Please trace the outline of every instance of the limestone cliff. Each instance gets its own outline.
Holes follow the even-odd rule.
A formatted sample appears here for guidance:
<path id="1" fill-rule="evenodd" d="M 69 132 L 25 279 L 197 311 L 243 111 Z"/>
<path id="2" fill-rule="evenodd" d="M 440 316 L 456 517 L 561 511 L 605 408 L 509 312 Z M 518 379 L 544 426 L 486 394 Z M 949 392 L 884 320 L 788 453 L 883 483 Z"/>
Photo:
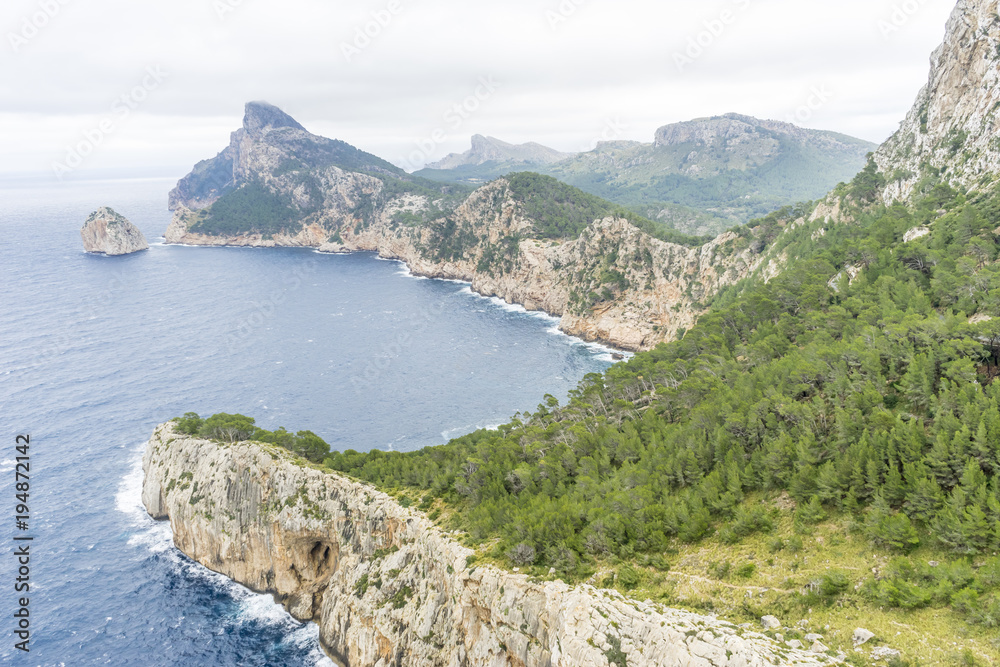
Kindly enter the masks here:
<path id="1" fill-rule="evenodd" d="M 553 215 L 544 195 L 514 187 L 511 177 L 498 179 L 469 194 L 415 179 L 347 145 L 312 135 L 276 108 L 253 102 L 248 108 L 243 128 L 234 134 L 230 147 L 212 160 L 200 164 L 170 193 L 175 216 L 165 235 L 167 242 L 199 245 L 302 246 L 333 252 L 367 250 L 407 262 L 414 274 L 470 281 L 477 292 L 562 317 L 562 331 L 630 350 L 648 349 L 692 326 L 704 309 L 703 303 L 720 288 L 749 276 L 761 262 L 752 240 L 729 232 L 706 244 L 669 242 L 621 217 L 614 206 L 561 184 L 532 182 L 533 187 L 568 188 L 553 195 L 558 209 Z M 551 221 L 577 215 L 582 210 L 595 212 L 581 225 L 553 231 Z"/>
<path id="2" fill-rule="evenodd" d="M 272 593 L 297 619 L 318 623 L 322 643 L 330 654 L 351 667 L 564 667 L 624 665 L 639 667 L 684 665 L 692 667 L 751 667 L 831 664 L 833 658 L 780 647 L 766 637 L 717 619 L 627 599 L 613 591 L 539 581 L 491 567 L 468 567 L 469 551 L 442 533 L 426 518 L 365 485 L 298 463 L 285 450 L 255 443 L 221 444 L 182 436 L 169 423 L 159 426 L 146 446 L 142 501 L 153 518 L 169 519 L 176 546 L 193 559 L 257 591 Z"/>
<path id="3" fill-rule="evenodd" d="M 914 105 L 899 129 L 876 153 L 875 160 L 886 181 L 883 196 L 886 201 L 908 200 L 928 168 L 940 171 L 945 180 L 962 189 L 983 188 L 992 184 L 1000 173 L 1000 142 L 997 137 L 1000 121 L 1000 21 L 997 0 L 959 0 L 948 22 L 944 43 L 931 56 L 931 70 L 928 83 L 920 92 Z"/>
<path id="4" fill-rule="evenodd" d="M 87 252 L 102 253 L 111 256 L 128 254 L 148 249 L 148 244 L 142 232 L 126 219 L 109 207 L 102 207 L 90 215 L 81 230 L 81 235 L 84 247 Z"/>

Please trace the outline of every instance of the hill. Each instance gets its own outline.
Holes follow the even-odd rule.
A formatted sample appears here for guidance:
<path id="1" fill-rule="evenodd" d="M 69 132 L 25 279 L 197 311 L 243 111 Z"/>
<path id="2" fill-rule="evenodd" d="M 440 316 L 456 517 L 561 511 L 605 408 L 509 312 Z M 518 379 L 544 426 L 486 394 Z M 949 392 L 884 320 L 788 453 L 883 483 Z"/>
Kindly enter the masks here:
<path id="1" fill-rule="evenodd" d="M 837 133 L 803 129 L 787 123 L 761 120 L 736 113 L 664 126 L 657 131 L 652 144 L 629 141 L 603 142 L 594 150 L 556 162 L 536 162 L 530 169 L 553 176 L 585 191 L 627 207 L 685 233 L 716 234 L 787 205 L 819 198 L 840 182 L 851 180 L 862 168 L 875 145 Z M 489 163 L 429 169 L 418 172 L 420 176 L 444 182 L 472 183 L 501 174 L 506 164 Z"/>

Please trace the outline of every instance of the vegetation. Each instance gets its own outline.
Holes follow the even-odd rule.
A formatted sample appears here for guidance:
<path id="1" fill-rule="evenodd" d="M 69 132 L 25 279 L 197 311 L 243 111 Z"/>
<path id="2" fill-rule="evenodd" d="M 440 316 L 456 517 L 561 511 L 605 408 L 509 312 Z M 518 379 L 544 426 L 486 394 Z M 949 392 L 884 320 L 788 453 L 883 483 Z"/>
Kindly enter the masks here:
<path id="1" fill-rule="evenodd" d="M 270 431 L 257 427 L 253 418 L 238 414 L 219 413 L 203 420 L 197 413 L 190 412 L 175 420 L 177 432 L 229 443 L 250 440 L 280 446 L 299 456 L 316 463 L 323 461 L 330 453 L 329 445 L 321 438 L 311 431 L 300 431 L 294 434 L 287 431 L 282 427 L 275 431 Z"/>
<path id="2" fill-rule="evenodd" d="M 290 196 L 278 194 L 259 182 L 252 181 L 224 195 L 205 211 L 201 212 L 191 230 L 197 233 L 217 235 L 234 235 L 248 232 L 253 233 L 272 234 L 281 232 L 299 219 L 300 212 L 293 204 Z"/>
<path id="3" fill-rule="evenodd" d="M 332 469 L 419 498 L 450 529 L 463 531 L 482 558 L 561 576 L 647 592 L 662 600 L 720 611 L 748 620 L 766 613 L 805 614 L 807 609 L 829 619 L 851 608 L 889 632 L 901 613 L 922 615 L 916 625 L 933 637 L 990 637 L 1000 620 L 1000 402 L 1000 302 L 999 191 L 963 196 L 928 175 L 918 186 L 917 205 L 852 209 L 853 223 L 788 223 L 808 210 L 790 209 L 761 221 L 750 237 L 791 258 L 785 272 L 768 282 L 749 280 L 717 296 L 712 309 L 683 338 L 598 374 L 588 375 L 562 406 L 554 397 L 496 430 L 475 432 L 444 445 L 410 453 L 344 451 L 324 458 Z M 840 190 L 845 204 L 865 201 L 872 175 L 865 172 Z M 756 603 L 746 596 L 755 584 L 766 593 Z M 1000 645 L 976 649 L 998 660 Z M 919 227 L 927 234 L 905 243 L 904 236 Z"/>
<path id="4" fill-rule="evenodd" d="M 930 550 L 967 564 L 1000 548 L 1000 388 L 1000 323 L 987 319 L 1000 314 L 1000 272 L 993 229 L 1000 214 L 998 193 L 965 197 L 938 183 L 926 182 L 920 205 L 859 212 L 856 224 L 780 227 L 780 216 L 761 225 L 775 225 L 773 248 L 795 258 L 783 274 L 767 283 L 749 281 L 719 297 L 711 310 L 682 340 L 639 355 L 601 375 L 588 375 L 564 407 L 551 397 L 535 411 L 493 431 L 479 431 L 442 446 L 411 453 L 334 453 L 326 462 L 331 468 L 389 488 L 417 488 L 452 509 L 447 526 L 467 532 L 474 543 L 495 543 L 489 554 L 499 560 L 552 568 L 569 579 L 587 576 L 608 559 L 635 562 L 710 539 L 734 546 L 772 532 L 781 519 L 758 501 L 787 493 L 793 533 L 808 534 L 812 526 L 840 516 L 876 550 L 891 555 Z M 962 578 L 947 595 L 910 594 L 944 584 L 918 568 L 911 572 L 898 561 L 893 573 L 864 589 L 868 601 L 881 605 L 950 605 L 968 621 L 990 626 L 998 603 L 996 587 Z M 925 225 L 931 233 L 910 243 L 901 243 L 907 231 Z M 839 578 L 820 585 L 833 596 L 845 586 Z M 846 189 L 858 193 L 868 187 L 864 174 Z M 848 265 L 861 269 L 853 283 L 845 276 Z"/>
<path id="5" fill-rule="evenodd" d="M 506 177 L 515 199 L 521 202 L 524 214 L 535 222 L 537 237 L 549 239 L 575 239 L 595 220 L 610 216 L 624 218 L 653 236 L 662 240 L 684 245 L 695 246 L 705 243 L 707 238 L 688 236 L 641 216 L 630 210 L 614 204 L 550 177 L 529 172 L 511 174 Z"/>

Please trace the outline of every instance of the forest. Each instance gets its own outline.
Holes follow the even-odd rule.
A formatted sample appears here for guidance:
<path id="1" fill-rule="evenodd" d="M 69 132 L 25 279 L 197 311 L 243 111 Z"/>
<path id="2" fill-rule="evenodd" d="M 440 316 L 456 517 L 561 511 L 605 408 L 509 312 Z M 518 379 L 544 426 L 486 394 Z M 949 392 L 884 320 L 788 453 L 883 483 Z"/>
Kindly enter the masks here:
<path id="1" fill-rule="evenodd" d="M 772 530 L 777 517 L 765 504 L 744 502 L 761 494 L 787 493 L 794 502 L 794 525 L 801 534 L 831 515 L 851 516 L 856 530 L 884 552 L 903 556 L 927 544 L 960 558 L 988 556 L 1000 548 L 1000 386 L 996 382 L 1000 352 L 1000 270 L 996 263 L 1000 198 L 996 192 L 966 197 L 929 177 L 919 205 L 859 210 L 852 224 L 793 224 L 773 215 L 774 248 L 796 258 L 781 275 L 767 283 L 751 280 L 717 298 L 712 309 L 684 338 L 585 379 L 563 406 L 554 397 L 495 431 L 479 431 L 445 445 L 411 453 L 332 453 L 326 465 L 384 488 L 419 489 L 427 506 L 438 500 L 453 509 L 448 525 L 468 532 L 474 542 L 498 540 L 494 553 L 511 564 L 551 567 L 571 580 L 597 560 L 610 557 L 625 560 L 659 554 L 675 542 L 696 543 L 713 535 L 728 545 Z M 1000 624 L 996 572 L 983 579 L 966 577 L 949 589 L 972 620 L 992 628 Z M 934 593 L 916 594 L 921 574 L 903 561 L 893 579 L 870 590 L 872 598 L 900 606 L 930 604 Z M 858 200 L 872 187 L 864 173 L 841 194 Z M 919 227 L 927 233 L 905 244 L 904 235 Z"/>
<path id="2" fill-rule="evenodd" d="M 533 221 L 538 238 L 565 239 L 576 239 L 593 221 L 607 217 L 624 218 L 650 235 L 665 241 L 690 246 L 697 246 L 706 243 L 710 238 L 689 236 L 646 218 L 625 207 L 617 205 L 550 177 L 531 172 L 519 172 L 506 176 L 515 199 L 521 202 L 524 215 Z"/>
<path id="3" fill-rule="evenodd" d="M 308 457 L 336 471 L 414 498 L 448 529 L 465 532 L 469 545 L 488 545 L 488 556 L 508 565 L 548 570 L 569 581 L 585 579 L 602 563 L 621 563 L 611 583 L 631 588 L 639 565 L 665 566 L 664 554 L 711 539 L 734 548 L 748 540 L 768 539 L 779 552 L 830 519 L 842 520 L 852 534 L 892 560 L 880 577 L 863 582 L 832 572 L 816 583 L 816 595 L 837 597 L 857 582 L 856 595 L 883 610 L 943 606 L 980 629 L 1000 627 L 1000 430 L 1000 339 L 999 192 L 961 194 L 930 174 L 921 182 L 916 206 L 865 204 L 879 184 L 870 168 L 838 190 L 848 212 L 845 222 L 805 221 L 808 207 L 788 208 L 757 222 L 740 242 L 768 241 L 771 252 L 788 255 L 786 270 L 768 282 L 752 278 L 716 296 L 708 313 L 682 338 L 584 379 L 564 404 L 548 395 L 533 413 L 516 415 L 510 423 L 415 452 L 324 452 L 319 445 Z M 932 568 L 909 556 L 916 552 L 947 555 L 948 563 Z M 186 429 L 212 436 L 213 418 Z M 296 436 L 254 435 L 298 447 Z M 775 530 L 786 520 L 797 537 L 783 539 Z M 775 509 L 773 498 L 787 498 L 789 510 Z"/>

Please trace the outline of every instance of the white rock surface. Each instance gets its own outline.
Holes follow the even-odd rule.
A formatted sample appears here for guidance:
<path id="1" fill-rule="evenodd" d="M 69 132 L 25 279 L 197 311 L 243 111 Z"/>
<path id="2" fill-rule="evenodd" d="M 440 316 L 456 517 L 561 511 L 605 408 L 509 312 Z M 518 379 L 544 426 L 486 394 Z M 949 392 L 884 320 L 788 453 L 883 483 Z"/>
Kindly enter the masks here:
<path id="1" fill-rule="evenodd" d="M 853 642 L 856 648 L 857 647 L 865 644 L 876 636 L 872 632 L 862 628 L 857 628 L 853 634 Z"/>
<path id="2" fill-rule="evenodd" d="M 768 630 L 777 629 L 782 627 L 781 621 L 774 616 L 768 615 L 761 618 L 761 623 L 764 629 Z"/>
<path id="3" fill-rule="evenodd" d="M 962 189 L 987 187 L 1000 173 L 1000 142 L 995 141 L 1000 128 L 997 104 L 1000 100 L 1000 23 L 998 19 L 998 0 L 959 0 L 948 22 L 944 43 L 932 54 L 929 80 L 900 128 L 875 154 L 876 163 L 888 181 L 882 196 L 888 202 L 910 199 L 921 176 L 921 167 L 925 162 L 938 169 L 944 170 L 945 180 Z"/>
<path id="4" fill-rule="evenodd" d="M 886 647 L 877 647 L 872 650 L 871 655 L 872 660 L 877 661 L 884 660 L 888 660 L 901 657 L 900 651 Z"/>

